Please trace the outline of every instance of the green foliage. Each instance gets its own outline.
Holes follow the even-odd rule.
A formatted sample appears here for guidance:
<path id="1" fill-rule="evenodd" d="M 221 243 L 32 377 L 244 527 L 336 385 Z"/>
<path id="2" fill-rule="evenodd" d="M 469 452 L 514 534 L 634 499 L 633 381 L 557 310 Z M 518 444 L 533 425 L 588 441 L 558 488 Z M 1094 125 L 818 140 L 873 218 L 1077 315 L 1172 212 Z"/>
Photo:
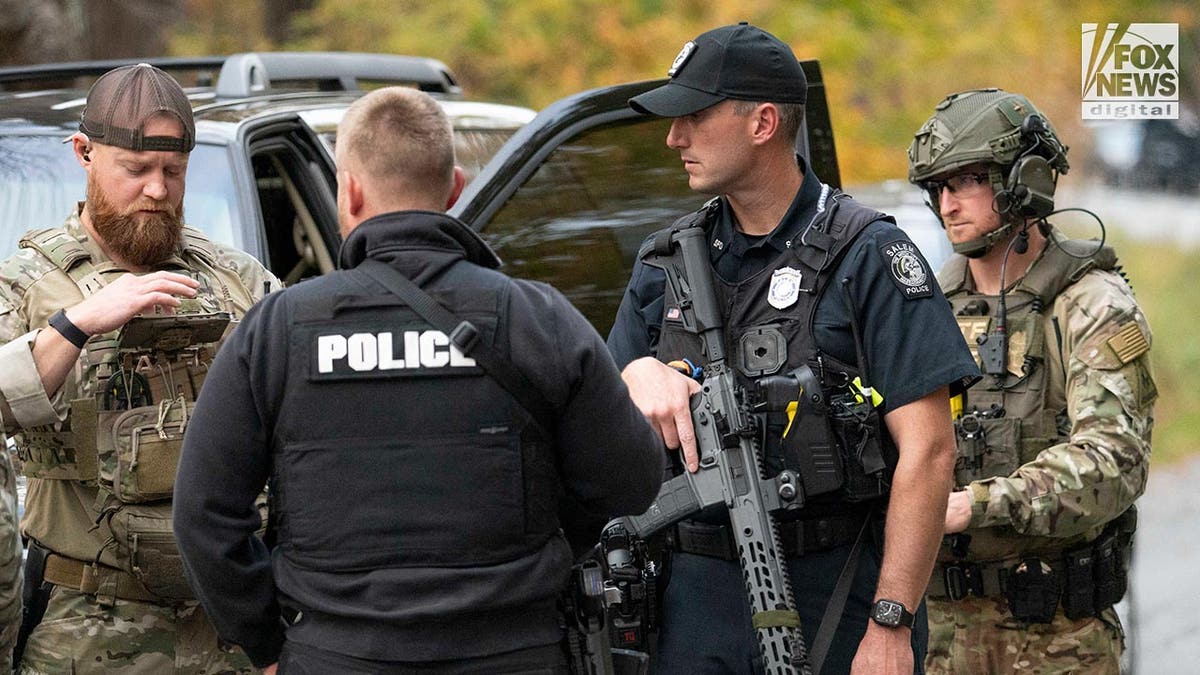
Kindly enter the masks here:
<path id="1" fill-rule="evenodd" d="M 1186 250 L 1167 244 L 1145 244 L 1119 238 L 1113 243 L 1151 325 L 1153 333 L 1152 360 L 1159 397 L 1155 407 L 1156 420 L 1153 436 L 1154 465 L 1161 466 L 1200 450 L 1200 389 L 1193 381 L 1200 373 L 1200 340 L 1195 339 L 1197 299 L 1187 289 L 1200 288 L 1200 250 Z"/>
<path id="2" fill-rule="evenodd" d="M 170 45 L 176 54 L 221 53 L 244 49 L 318 49 L 396 52 L 435 57 L 449 64 L 472 97 L 537 107 L 582 89 L 624 81 L 661 77 L 682 43 L 712 27 L 745 19 L 762 26 L 792 45 L 798 56 L 822 60 L 844 179 L 853 183 L 905 175 L 904 149 L 935 103 L 952 91 L 993 85 L 1024 93 L 1055 122 L 1062 136 L 1074 147 L 1073 159 L 1085 157 L 1088 149 L 1079 114 L 1080 23 L 1118 21 L 1170 21 L 1180 23 L 1183 41 L 1200 30 L 1200 8 L 1177 0 L 1072 0 L 1056 3 L 1021 0 L 992 4 L 849 1 L 796 3 L 783 0 L 461 0 L 447 4 L 413 0 L 315 0 L 310 9 L 292 11 L 287 42 L 273 45 L 264 36 L 264 4 L 223 0 L 187 0 L 188 22 L 175 29 Z M 1193 88 L 1185 71 L 1184 93 Z"/>

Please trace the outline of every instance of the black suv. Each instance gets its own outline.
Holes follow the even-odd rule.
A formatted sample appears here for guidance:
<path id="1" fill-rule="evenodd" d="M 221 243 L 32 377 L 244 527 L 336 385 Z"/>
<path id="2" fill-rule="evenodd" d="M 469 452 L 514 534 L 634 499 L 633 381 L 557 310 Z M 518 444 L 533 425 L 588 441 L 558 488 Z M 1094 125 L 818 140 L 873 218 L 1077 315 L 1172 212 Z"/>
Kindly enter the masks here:
<path id="1" fill-rule="evenodd" d="M 663 83 L 659 80 L 607 87 L 576 94 L 549 106 L 536 117 L 527 109 L 464 101 L 450 71 L 438 61 L 411 57 L 337 53 L 260 53 L 218 58 L 158 59 L 151 62 L 178 75 L 195 103 L 197 144 L 190 160 L 185 206 L 186 220 L 216 240 L 247 250 L 289 283 L 331 270 L 338 245 L 332 148 L 337 121 L 367 83 L 404 83 L 424 89 L 442 101 L 457 130 L 459 160 L 474 177 L 451 212 L 484 233 L 514 276 L 546 281 L 562 290 L 603 334 L 610 328 L 640 242 L 651 232 L 699 206 L 706 198 L 691 191 L 677 153 L 664 145 L 669 121 L 637 115 L 625 104 L 629 98 Z M 84 174 L 61 141 L 76 130 L 86 86 L 0 92 L 0 258 L 11 253 L 24 230 L 59 225 L 84 193 Z M 837 186 L 840 180 L 821 72 L 815 60 L 803 63 L 810 87 L 805 130 L 797 143 L 823 180 Z M 0 69 L 0 88 L 29 87 L 49 80 L 98 75 L 127 61 Z"/>

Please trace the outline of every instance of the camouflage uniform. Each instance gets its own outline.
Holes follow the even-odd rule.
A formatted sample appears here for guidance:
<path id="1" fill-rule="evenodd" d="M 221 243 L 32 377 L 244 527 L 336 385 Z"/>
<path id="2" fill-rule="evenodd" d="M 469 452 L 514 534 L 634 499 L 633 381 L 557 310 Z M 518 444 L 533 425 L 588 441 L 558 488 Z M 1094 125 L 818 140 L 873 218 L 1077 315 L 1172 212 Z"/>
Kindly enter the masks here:
<path id="1" fill-rule="evenodd" d="M 21 568 L 22 552 L 17 520 L 18 514 L 17 506 L 16 475 L 6 444 L 4 434 L 0 432 L 0 674 L 12 671 L 11 654 L 16 641 L 21 617 L 22 572 Z"/>
<path id="2" fill-rule="evenodd" d="M 1091 543 L 1142 494 L 1147 480 L 1153 402 L 1157 396 L 1149 364 L 1150 328 L 1128 285 L 1115 270 L 1115 257 L 1108 248 L 1094 255 L 1096 242 L 1070 242 L 1052 230 L 1045 251 L 1008 295 L 1009 373 L 1003 378 L 986 377 L 967 393 L 968 409 L 980 411 L 984 432 L 974 435 L 960 423 L 956 484 L 969 492 L 973 503 L 968 538 L 946 538 L 929 589 L 930 642 L 926 666 L 930 673 L 1116 673 L 1124 638 L 1115 612 L 1110 607 L 1094 617 L 1068 619 L 1059 603 L 1051 623 L 1015 621 L 1002 589 L 1013 582 L 1005 574 L 1033 556 L 1061 569 L 1064 553 Z M 991 329 L 992 315 L 972 313 L 968 306 L 976 296 L 965 257 L 952 256 L 938 277 L 955 310 L 964 335 L 975 350 L 975 336 Z M 978 563 L 983 591 L 955 601 L 948 598 L 948 573 Z"/>
<path id="3" fill-rule="evenodd" d="M 30 354 L 32 342 L 54 312 L 84 300 L 80 285 L 39 248 L 26 246 L 0 265 L 0 411 L 4 432 L 14 435 L 29 483 L 23 532 L 34 542 L 74 565 L 99 561 L 99 586 L 85 593 L 62 583 L 54 588 L 45 617 L 31 635 L 20 666 L 25 673 L 100 672 L 252 672 L 245 655 L 221 648 L 216 634 L 195 600 L 164 601 L 128 573 L 105 526 L 96 527 L 106 506 L 104 493 L 97 485 L 95 465 L 88 472 L 86 452 L 74 453 L 71 432 L 97 426 L 97 413 L 72 415 L 78 404 L 96 398 L 98 361 L 112 336 L 94 336 L 59 391 L 47 397 Z M 206 241 L 197 231 L 186 228 L 184 249 L 158 267 L 194 275 L 202 283 L 194 303 L 202 310 L 221 310 L 239 318 L 267 289 L 279 287 L 279 281 L 248 255 Z M 54 246 L 65 243 L 83 255 L 92 272 L 85 282 L 97 288 L 123 273 L 89 237 L 76 211 L 54 235 Z M 177 585 L 187 588 L 180 573 Z"/>

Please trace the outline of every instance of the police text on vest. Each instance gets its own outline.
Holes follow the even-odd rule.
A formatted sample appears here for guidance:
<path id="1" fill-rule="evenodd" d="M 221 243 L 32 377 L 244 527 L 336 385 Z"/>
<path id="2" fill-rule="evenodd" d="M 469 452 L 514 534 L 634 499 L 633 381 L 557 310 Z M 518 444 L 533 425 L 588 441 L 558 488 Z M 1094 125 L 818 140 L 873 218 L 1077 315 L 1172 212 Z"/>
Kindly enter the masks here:
<path id="1" fill-rule="evenodd" d="M 462 354 L 450 341 L 445 333 L 435 330 L 421 331 L 406 331 L 397 336 L 391 332 L 369 333 L 356 333 L 346 336 L 338 334 L 317 336 L 317 356 L 318 374 L 333 373 L 341 364 L 357 372 L 382 371 L 425 368 L 475 367 L 475 360 Z M 396 345 L 402 348 L 400 353 L 396 354 Z"/>

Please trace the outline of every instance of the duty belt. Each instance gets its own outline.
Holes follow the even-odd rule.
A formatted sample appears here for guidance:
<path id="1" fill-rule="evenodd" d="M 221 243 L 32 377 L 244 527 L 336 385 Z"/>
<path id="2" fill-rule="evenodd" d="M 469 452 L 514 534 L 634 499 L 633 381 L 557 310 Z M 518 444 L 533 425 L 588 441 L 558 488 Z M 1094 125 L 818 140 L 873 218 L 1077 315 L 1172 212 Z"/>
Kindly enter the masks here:
<path id="1" fill-rule="evenodd" d="M 86 594 L 113 597 L 117 599 L 161 604 L 163 600 L 148 590 L 130 573 L 98 563 L 87 563 L 50 552 L 46 561 L 43 579 L 48 582 L 81 591 Z"/>
<path id="2" fill-rule="evenodd" d="M 936 573 L 932 576 L 926 595 L 936 598 L 946 598 L 957 601 L 970 597 L 1003 597 L 1006 591 L 1009 572 L 1018 561 L 977 563 L 963 561 L 939 565 L 940 573 Z"/>
<path id="3" fill-rule="evenodd" d="M 853 544 L 867 515 L 863 514 L 778 522 L 777 529 L 780 536 L 783 554 L 790 557 L 797 557 Z M 730 526 L 726 524 L 711 524 L 698 521 L 685 520 L 676 525 L 674 536 L 674 549 L 681 552 L 732 561 L 739 559 Z"/>

